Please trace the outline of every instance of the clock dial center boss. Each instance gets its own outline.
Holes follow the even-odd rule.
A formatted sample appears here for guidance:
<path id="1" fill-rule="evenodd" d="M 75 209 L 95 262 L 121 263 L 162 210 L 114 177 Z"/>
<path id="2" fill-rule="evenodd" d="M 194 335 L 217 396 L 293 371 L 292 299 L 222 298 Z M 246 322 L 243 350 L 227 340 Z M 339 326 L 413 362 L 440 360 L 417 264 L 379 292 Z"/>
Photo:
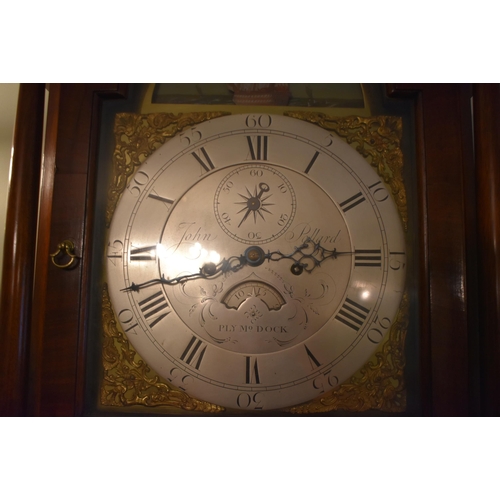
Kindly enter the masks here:
<path id="1" fill-rule="evenodd" d="M 291 118 L 267 115 L 236 115 L 207 121 L 174 137 L 143 163 L 130 182 L 117 207 L 111 225 L 108 252 L 108 285 L 113 306 L 125 334 L 145 361 L 164 378 L 197 398 L 231 408 L 254 410 L 276 409 L 305 402 L 335 387 L 362 366 L 385 335 L 398 309 L 404 282 L 404 239 L 398 213 L 386 188 L 371 167 L 352 148 L 319 127 Z"/>

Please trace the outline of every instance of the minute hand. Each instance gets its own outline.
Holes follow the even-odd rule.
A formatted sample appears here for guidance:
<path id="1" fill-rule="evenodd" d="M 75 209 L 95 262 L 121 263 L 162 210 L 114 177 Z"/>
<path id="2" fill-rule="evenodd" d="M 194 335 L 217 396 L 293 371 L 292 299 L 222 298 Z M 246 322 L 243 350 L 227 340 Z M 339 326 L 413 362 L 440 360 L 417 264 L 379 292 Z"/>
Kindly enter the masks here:
<path id="1" fill-rule="evenodd" d="M 236 272 L 248 263 L 248 259 L 245 252 L 245 255 L 235 256 L 224 259 L 217 264 L 212 263 L 208 263 L 201 267 L 199 272 L 176 277 L 170 279 L 163 276 L 159 278 L 155 278 L 142 283 L 133 283 L 129 286 L 120 290 L 125 292 L 132 291 L 137 292 L 141 289 L 149 287 L 158 284 L 169 285 L 171 286 L 202 278 L 206 279 L 215 278 L 223 274 L 226 274 L 230 272 Z"/>

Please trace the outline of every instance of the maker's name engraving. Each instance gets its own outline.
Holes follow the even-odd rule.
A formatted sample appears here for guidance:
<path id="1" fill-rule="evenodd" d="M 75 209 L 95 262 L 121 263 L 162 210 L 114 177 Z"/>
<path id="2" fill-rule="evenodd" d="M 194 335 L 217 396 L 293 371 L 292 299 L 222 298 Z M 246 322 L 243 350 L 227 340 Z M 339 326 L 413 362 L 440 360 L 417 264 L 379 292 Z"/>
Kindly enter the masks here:
<path id="1" fill-rule="evenodd" d="M 310 239 L 316 243 L 321 244 L 331 244 L 338 241 L 342 230 L 340 230 L 334 234 L 324 234 L 320 228 L 314 226 L 309 223 L 299 223 L 292 228 L 286 233 L 285 238 L 288 242 L 299 242 L 304 243 L 308 239 Z"/>
<path id="2" fill-rule="evenodd" d="M 202 227 L 196 222 L 181 222 L 178 226 L 178 231 L 182 234 L 170 248 L 174 252 L 178 250 L 183 244 L 188 244 L 204 242 L 210 242 L 215 240 L 218 236 L 208 232 L 204 232 Z"/>

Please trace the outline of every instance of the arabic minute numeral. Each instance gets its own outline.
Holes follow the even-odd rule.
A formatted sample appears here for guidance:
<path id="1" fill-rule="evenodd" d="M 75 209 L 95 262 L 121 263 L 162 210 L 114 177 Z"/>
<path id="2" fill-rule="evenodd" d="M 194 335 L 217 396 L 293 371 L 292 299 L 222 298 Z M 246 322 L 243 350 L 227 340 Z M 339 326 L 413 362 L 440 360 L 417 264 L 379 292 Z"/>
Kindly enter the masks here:
<path id="1" fill-rule="evenodd" d="M 139 334 L 134 330 L 139 324 L 135 321 L 135 317 L 133 313 L 130 309 L 122 309 L 118 314 L 118 318 L 121 323 L 124 327 L 124 332 L 127 334 L 133 334 L 135 335 Z"/>
<path id="2" fill-rule="evenodd" d="M 277 223 L 280 227 L 284 226 L 289 217 L 288 214 L 284 213 L 282 213 Z"/>
<path id="3" fill-rule="evenodd" d="M 272 122 L 272 117 L 269 115 L 257 115 L 251 114 L 253 115 L 248 115 L 245 121 L 246 126 L 250 128 L 254 128 L 258 127 L 263 128 L 267 128 L 271 126 Z"/>
<path id="4" fill-rule="evenodd" d="M 258 240 L 262 239 L 262 233 L 260 232 L 249 232 L 248 234 L 248 238 L 251 240 Z"/>
<path id="5" fill-rule="evenodd" d="M 179 133 L 179 138 L 182 143 L 186 146 L 189 146 L 197 142 L 202 139 L 202 133 L 195 128 L 194 127 L 180 134 Z"/>
<path id="6" fill-rule="evenodd" d="M 389 194 L 387 191 L 383 186 L 381 181 L 379 181 L 368 187 L 369 188 L 373 197 L 377 202 L 381 202 L 385 201 L 389 198 Z"/>
<path id="7" fill-rule="evenodd" d="M 141 194 L 144 187 L 150 181 L 148 174 L 142 171 L 138 171 L 127 188 L 127 189 L 134 197 L 138 198 Z"/>
<path id="8" fill-rule="evenodd" d="M 230 223 L 231 219 L 229 215 L 225 212 L 224 211 L 221 215 L 221 218 L 224 224 L 228 225 L 232 225 Z"/>
<path id="9" fill-rule="evenodd" d="M 385 332 L 391 325 L 391 321 L 388 317 L 384 317 L 380 320 L 377 315 L 373 323 L 375 326 L 371 328 L 367 333 L 367 337 L 370 342 L 377 344 L 383 339 Z"/>
<path id="10" fill-rule="evenodd" d="M 248 393 L 244 392 L 246 393 L 241 393 L 237 396 L 236 401 L 238 408 L 243 409 L 247 409 L 262 410 L 263 408 L 262 398 L 262 394 L 257 392 L 258 393 Z"/>
<path id="11" fill-rule="evenodd" d="M 404 258 L 405 257 L 397 257 L 400 256 L 406 256 L 405 252 L 390 252 L 389 266 L 392 270 L 396 271 L 400 270 L 404 268 L 406 264 Z"/>
<path id="12" fill-rule="evenodd" d="M 335 387 L 339 384 L 339 380 L 337 376 L 333 375 L 330 369 L 324 373 L 321 374 L 315 378 L 314 378 L 312 382 L 314 389 L 318 390 L 320 394 L 322 394 L 331 389 Z"/>
<path id="13" fill-rule="evenodd" d="M 121 260 L 123 257 L 123 242 L 119 240 L 115 240 L 108 243 L 108 248 L 107 257 L 110 263 L 116 266 L 117 260 Z"/>

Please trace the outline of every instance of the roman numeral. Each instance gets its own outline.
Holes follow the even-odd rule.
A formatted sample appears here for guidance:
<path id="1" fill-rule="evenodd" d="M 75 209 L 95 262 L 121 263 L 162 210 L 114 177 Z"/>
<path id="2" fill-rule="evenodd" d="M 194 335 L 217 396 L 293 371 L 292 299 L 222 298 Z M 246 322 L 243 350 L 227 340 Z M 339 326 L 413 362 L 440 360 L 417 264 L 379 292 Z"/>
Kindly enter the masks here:
<path id="1" fill-rule="evenodd" d="M 149 325 L 151 329 L 152 328 L 168 315 L 171 311 L 169 310 L 169 306 L 164 296 L 162 291 L 158 291 L 158 292 L 142 300 L 138 304 L 146 320 L 152 318 L 157 315 Z"/>
<path id="2" fill-rule="evenodd" d="M 156 191 L 153 191 L 148 197 L 154 200 L 156 200 L 166 204 L 171 205 L 174 203 L 174 200 L 161 196 L 156 193 Z"/>
<path id="3" fill-rule="evenodd" d="M 344 201 L 345 202 L 340 203 L 340 207 L 343 209 L 344 213 L 365 201 L 365 199 L 362 194 L 361 191 L 353 196 Z"/>
<path id="4" fill-rule="evenodd" d="M 358 331 L 361 326 L 365 320 L 370 310 L 363 306 L 348 298 L 347 298 L 340 310 L 335 319 L 336 319 L 356 331 Z"/>
<path id="5" fill-rule="evenodd" d="M 260 379 L 259 375 L 257 358 L 253 358 L 249 356 L 246 356 L 246 384 L 250 384 L 255 381 L 256 384 L 260 384 Z"/>
<path id="6" fill-rule="evenodd" d="M 256 136 L 254 141 L 251 136 L 247 136 L 248 145 L 250 150 L 251 160 L 262 160 L 267 161 L 268 157 L 268 136 Z M 253 146 L 255 141 L 255 147 Z"/>
<path id="7" fill-rule="evenodd" d="M 201 158 L 201 154 L 200 156 L 194 152 L 191 153 L 192 155 L 199 163 L 206 172 L 210 172 L 210 171 L 215 169 L 215 167 L 212 161 L 206 151 L 204 147 L 200 148 L 199 152 L 203 155 L 204 159 Z"/>
<path id="8" fill-rule="evenodd" d="M 312 158 L 310 162 L 306 168 L 305 173 L 308 174 L 315 162 L 319 155 L 319 152 L 317 151 Z"/>
<path id="9" fill-rule="evenodd" d="M 180 358 L 184 362 L 189 365 L 193 366 L 195 369 L 199 370 L 202 361 L 207 347 L 204 342 L 193 335 L 186 348 Z"/>
<path id="10" fill-rule="evenodd" d="M 321 364 L 313 354 L 306 344 L 304 344 L 304 347 L 310 363 L 311 365 L 312 370 L 314 370 L 320 366 Z"/>
<path id="11" fill-rule="evenodd" d="M 366 250 L 355 250 L 355 267 L 381 267 L 382 258 L 380 249 Z"/>
<path id="12" fill-rule="evenodd" d="M 156 254 L 157 244 L 149 246 L 138 248 L 133 247 L 130 252 L 130 261 L 148 261 L 156 259 Z"/>

